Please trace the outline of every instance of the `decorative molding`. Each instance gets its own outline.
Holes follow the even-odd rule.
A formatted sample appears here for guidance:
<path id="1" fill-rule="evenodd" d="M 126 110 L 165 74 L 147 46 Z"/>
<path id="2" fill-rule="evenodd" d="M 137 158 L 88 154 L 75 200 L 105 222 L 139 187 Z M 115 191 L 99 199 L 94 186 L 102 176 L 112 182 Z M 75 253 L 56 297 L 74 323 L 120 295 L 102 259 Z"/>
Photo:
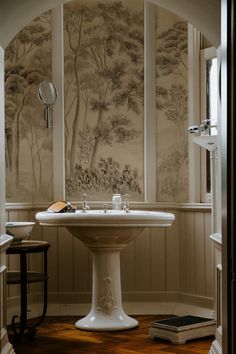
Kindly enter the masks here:
<path id="1" fill-rule="evenodd" d="M 111 285 L 112 281 L 113 281 L 111 277 L 108 276 L 103 279 L 103 287 L 104 295 L 101 296 L 99 300 L 99 305 L 101 305 L 97 307 L 97 310 L 100 310 L 108 314 L 112 313 L 113 310 L 117 308 L 116 304 L 116 300 L 113 294 L 111 289 Z"/>
<path id="2" fill-rule="evenodd" d="M 4 98 L 4 94 L 2 94 L 0 96 L 0 166 L 1 164 L 0 173 L 0 235 L 4 233 L 5 231 L 5 214 L 4 210 L 5 196 L 5 114 L 4 109 L 5 105 Z M 0 93 L 4 93 L 4 52 L 2 48 L 0 46 Z"/>
<path id="3" fill-rule="evenodd" d="M 130 202 L 130 207 L 134 209 L 151 210 L 172 210 L 195 211 L 207 211 L 211 212 L 211 203 L 180 203 L 172 202 L 174 203 L 158 202 L 154 203 L 142 202 Z M 38 211 L 47 209 L 51 202 L 50 201 L 47 203 L 34 204 L 28 203 L 5 203 L 5 211 L 12 210 L 32 210 Z M 112 201 L 103 201 L 101 202 L 89 202 L 91 208 L 94 209 L 98 208 L 103 210 L 105 202 L 107 204 L 108 208 L 112 208 Z M 79 201 L 72 201 L 71 203 L 77 206 Z"/>
<path id="4" fill-rule="evenodd" d="M 4 252 L 9 246 L 11 241 L 12 241 L 13 237 L 7 234 L 4 234 L 0 236 L 0 253 Z M 0 264 L 1 266 L 1 262 Z"/>
<path id="5" fill-rule="evenodd" d="M 64 44 L 63 21 L 63 4 L 51 10 L 52 26 L 52 76 L 53 82 L 58 92 L 58 98 L 53 109 L 53 200 L 65 200 L 65 152 L 64 145 L 65 147 L 64 136 Z"/>
<path id="6" fill-rule="evenodd" d="M 200 78 L 200 71 L 199 73 L 200 65 L 199 57 L 200 49 L 200 32 L 190 24 L 188 24 L 188 91 L 188 95 L 189 125 L 199 125 L 200 121 L 200 90 L 199 86 Z M 189 198 L 189 202 L 200 202 L 201 195 L 200 188 L 201 177 L 200 164 L 200 149 L 193 142 L 191 135 L 189 134 Z"/>
<path id="7" fill-rule="evenodd" d="M 144 118 L 144 170 L 145 176 L 144 180 L 145 196 L 145 201 L 150 202 L 155 202 L 156 198 L 156 126 L 156 74 L 155 76 L 156 68 L 156 33 L 155 29 L 156 21 L 156 6 L 147 0 L 145 0 L 145 7 L 144 20 L 145 25 L 144 40 L 144 51 L 145 55 L 144 62 L 144 107 L 145 111 Z"/>

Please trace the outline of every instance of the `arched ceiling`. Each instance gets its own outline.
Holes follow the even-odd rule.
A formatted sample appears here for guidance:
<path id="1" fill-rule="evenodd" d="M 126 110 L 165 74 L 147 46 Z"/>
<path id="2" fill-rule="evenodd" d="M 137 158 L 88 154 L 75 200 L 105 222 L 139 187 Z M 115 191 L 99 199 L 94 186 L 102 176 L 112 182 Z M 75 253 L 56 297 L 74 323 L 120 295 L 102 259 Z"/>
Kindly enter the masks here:
<path id="1" fill-rule="evenodd" d="M 217 48 L 220 43 L 220 0 L 150 0 L 155 4 L 163 7 L 175 13 L 194 25 L 196 27 L 209 39 L 212 44 Z M 14 0 L 8 1 L 4 0 L 0 0 L 0 44 L 4 49 L 9 42 L 19 31 L 21 29 L 36 17 L 48 10 L 60 4 L 70 1 L 71 0 L 41 0 L 36 2 L 35 0 Z"/>
<path id="2" fill-rule="evenodd" d="M 151 0 L 151 2 L 155 4 L 163 7 L 175 13 L 186 20 L 194 26 L 205 35 L 210 42 L 217 48 L 220 44 L 220 18 L 221 13 L 220 9 L 221 5 L 221 0 Z"/>

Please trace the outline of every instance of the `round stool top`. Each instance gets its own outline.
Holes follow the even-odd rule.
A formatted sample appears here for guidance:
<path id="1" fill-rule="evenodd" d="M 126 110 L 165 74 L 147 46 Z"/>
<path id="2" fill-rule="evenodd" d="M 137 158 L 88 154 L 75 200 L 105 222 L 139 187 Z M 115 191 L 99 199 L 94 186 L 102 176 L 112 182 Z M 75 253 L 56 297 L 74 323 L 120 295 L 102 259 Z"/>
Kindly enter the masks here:
<path id="1" fill-rule="evenodd" d="M 16 243 L 10 244 L 10 245 L 6 251 L 7 254 L 11 254 L 30 253 L 41 252 L 48 249 L 50 246 L 50 244 L 49 243 L 45 241 L 31 240 L 23 240 L 22 242 Z"/>

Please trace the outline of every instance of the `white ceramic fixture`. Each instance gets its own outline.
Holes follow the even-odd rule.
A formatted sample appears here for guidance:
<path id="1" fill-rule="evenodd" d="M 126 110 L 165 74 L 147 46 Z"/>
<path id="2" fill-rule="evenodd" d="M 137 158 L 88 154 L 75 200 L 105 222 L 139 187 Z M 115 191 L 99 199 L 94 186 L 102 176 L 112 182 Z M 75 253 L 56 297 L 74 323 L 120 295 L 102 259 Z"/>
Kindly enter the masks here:
<path id="1" fill-rule="evenodd" d="M 162 212 L 142 211 L 129 211 L 128 213 L 122 210 L 114 211 L 90 210 L 86 212 L 77 211 L 74 213 L 56 213 L 40 212 L 36 214 L 36 218 L 41 225 L 50 226 L 65 227 L 77 238 L 83 242 L 91 250 L 93 257 L 93 273 L 92 304 L 91 309 L 88 315 L 82 319 L 77 321 L 75 326 L 80 329 L 96 331 L 105 331 L 124 330 L 138 326 L 138 322 L 125 313 L 122 306 L 120 272 L 120 252 L 129 242 L 133 240 L 147 227 L 170 227 L 175 218 L 174 214 Z"/>
<path id="2" fill-rule="evenodd" d="M 203 134 L 199 136 L 194 136 L 193 138 L 193 142 L 202 147 L 210 151 L 212 151 L 216 149 L 217 147 L 217 135 L 203 135 Z"/>
<path id="3" fill-rule="evenodd" d="M 14 237 L 12 243 L 17 243 L 22 241 L 23 240 L 28 238 L 35 224 L 35 222 L 24 222 L 26 221 L 21 222 L 17 221 L 18 222 L 6 222 L 5 225 L 6 229 L 6 233 Z"/>

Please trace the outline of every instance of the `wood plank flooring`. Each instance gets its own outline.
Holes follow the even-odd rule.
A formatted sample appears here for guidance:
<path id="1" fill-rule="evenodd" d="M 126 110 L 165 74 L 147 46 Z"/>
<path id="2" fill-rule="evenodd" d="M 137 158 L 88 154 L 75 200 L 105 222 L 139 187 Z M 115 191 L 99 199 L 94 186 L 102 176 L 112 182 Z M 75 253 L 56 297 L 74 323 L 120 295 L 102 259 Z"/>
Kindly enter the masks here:
<path id="1" fill-rule="evenodd" d="M 148 335 L 151 322 L 158 319 L 170 317 L 168 316 L 143 316 L 132 316 L 140 322 L 139 328 L 117 332 L 92 332 L 82 331 L 75 328 L 74 323 L 79 319 L 73 316 L 59 317 L 46 317 L 33 338 L 24 338 L 20 343 L 14 344 L 15 354 L 32 354 L 36 353 L 51 354 L 107 354 L 156 354 L 160 353 L 171 354 L 208 354 L 208 352 L 214 337 L 209 337 L 190 341 L 183 345 L 173 345 L 166 341 L 157 339 L 153 340 Z"/>

